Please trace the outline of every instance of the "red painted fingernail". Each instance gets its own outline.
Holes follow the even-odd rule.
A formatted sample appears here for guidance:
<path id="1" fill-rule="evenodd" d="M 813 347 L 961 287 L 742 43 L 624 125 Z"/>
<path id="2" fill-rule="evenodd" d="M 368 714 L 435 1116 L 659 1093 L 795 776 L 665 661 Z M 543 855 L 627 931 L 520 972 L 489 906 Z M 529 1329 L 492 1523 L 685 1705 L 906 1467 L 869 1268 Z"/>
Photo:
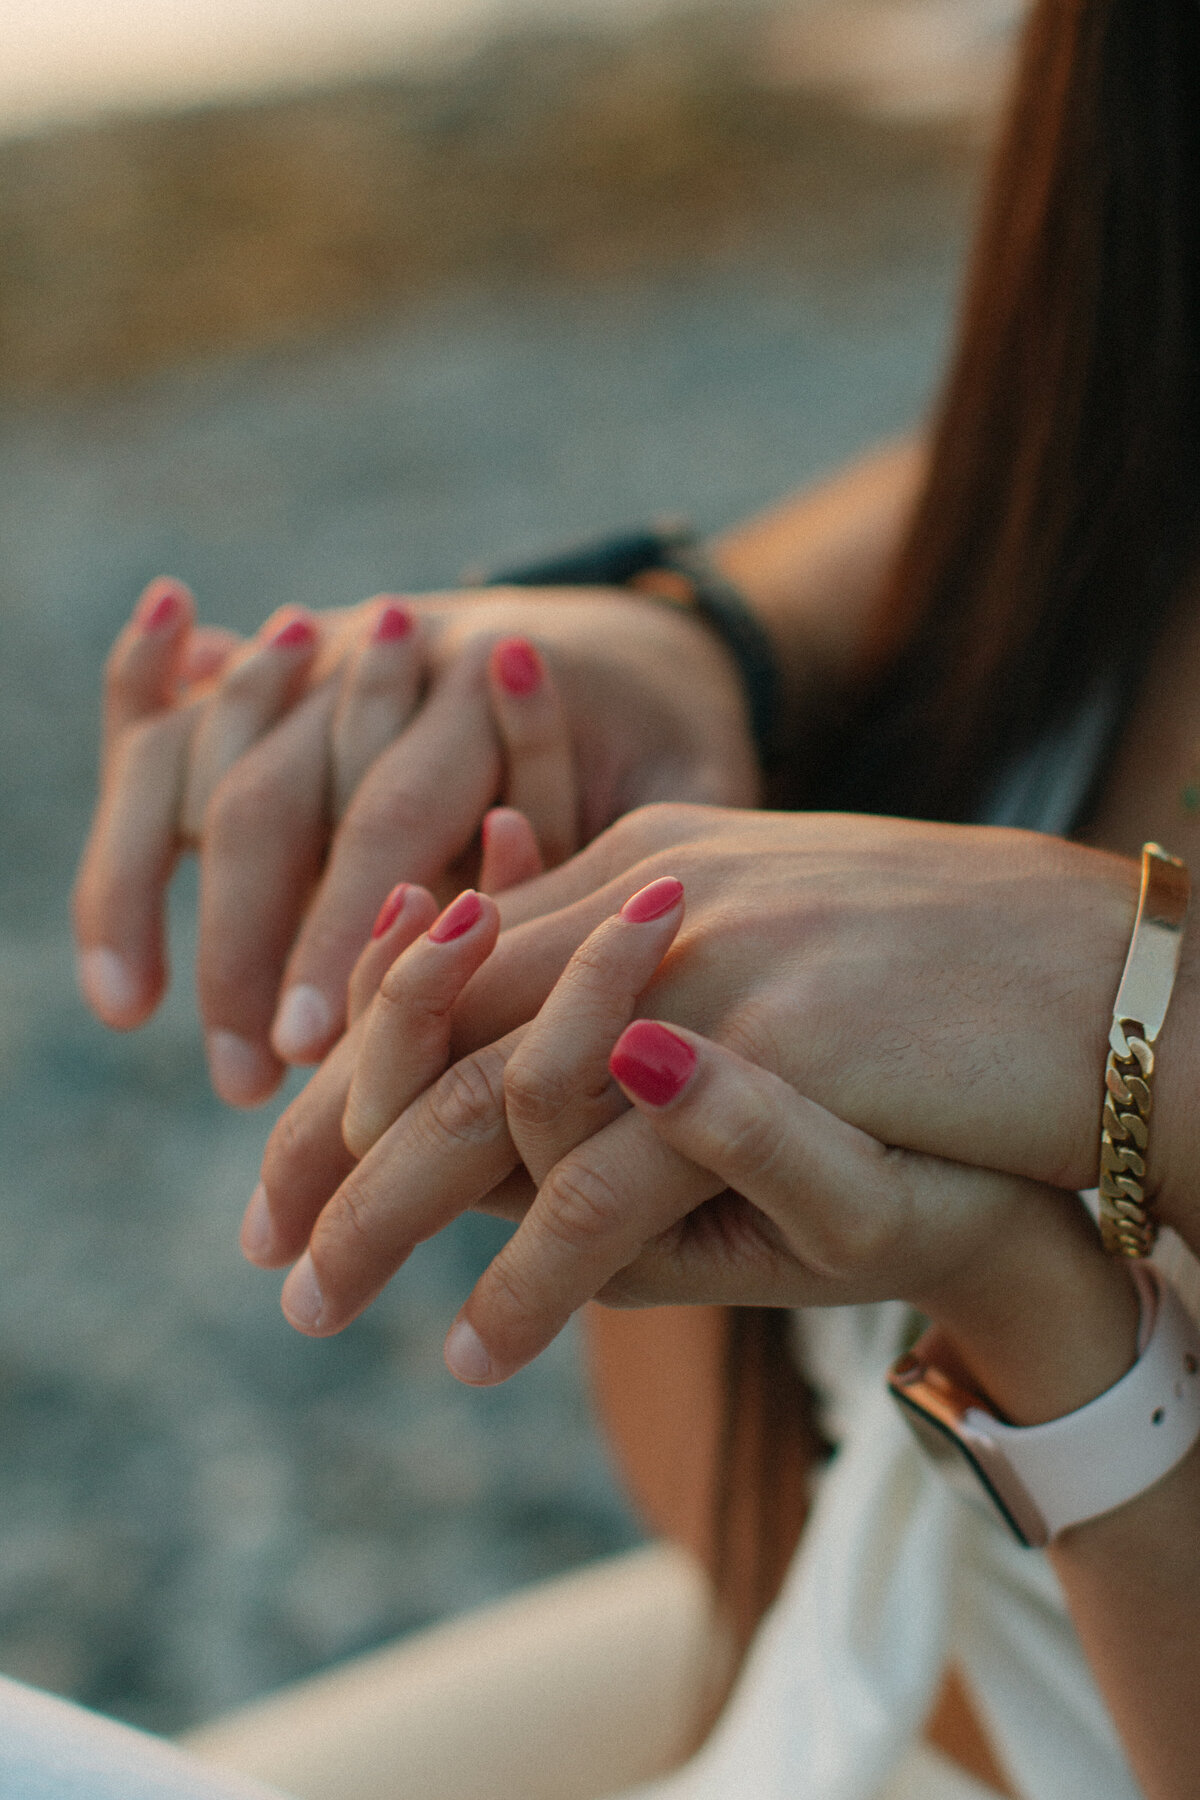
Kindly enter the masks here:
<path id="1" fill-rule="evenodd" d="M 446 943 L 464 935 L 480 918 L 482 911 L 481 898 L 475 890 L 468 889 L 458 896 L 442 913 L 430 928 L 428 934 L 429 939 L 436 943 Z"/>
<path id="2" fill-rule="evenodd" d="M 271 648 L 287 650 L 308 647 L 315 643 L 317 636 L 316 626 L 312 620 L 302 615 L 293 618 L 273 632 L 267 641 Z"/>
<path id="3" fill-rule="evenodd" d="M 152 590 L 144 596 L 137 610 L 137 623 L 142 632 L 149 634 L 165 631 L 179 621 L 184 611 L 184 600 L 175 590 L 157 591 Z"/>
<path id="4" fill-rule="evenodd" d="M 375 620 L 371 636 L 373 642 L 379 644 L 398 642 L 410 636 L 415 628 L 415 619 L 411 609 L 399 603 L 390 603 L 384 607 Z"/>
<path id="5" fill-rule="evenodd" d="M 697 1059 L 695 1053 L 687 1043 L 656 1021 L 638 1020 L 631 1024 L 620 1037 L 610 1057 L 609 1068 L 614 1077 L 640 1099 L 653 1106 L 664 1106 L 679 1095 L 695 1070 Z"/>
<path id="6" fill-rule="evenodd" d="M 496 645 L 494 652 L 497 673 L 501 684 L 509 694 L 520 697 L 530 695 L 540 686 L 542 679 L 542 667 L 540 659 L 530 643 L 522 638 L 512 638 Z"/>
<path id="7" fill-rule="evenodd" d="M 393 888 L 383 903 L 372 927 L 371 936 L 372 940 L 376 940 L 384 936 L 395 922 L 403 908 L 408 889 L 408 883 L 401 883 Z"/>
<path id="8" fill-rule="evenodd" d="M 631 922 L 641 923 L 650 922 L 663 916 L 679 904 L 683 896 L 683 885 L 675 878 L 663 877 L 649 884 L 629 898 L 620 910 L 620 916 Z"/>

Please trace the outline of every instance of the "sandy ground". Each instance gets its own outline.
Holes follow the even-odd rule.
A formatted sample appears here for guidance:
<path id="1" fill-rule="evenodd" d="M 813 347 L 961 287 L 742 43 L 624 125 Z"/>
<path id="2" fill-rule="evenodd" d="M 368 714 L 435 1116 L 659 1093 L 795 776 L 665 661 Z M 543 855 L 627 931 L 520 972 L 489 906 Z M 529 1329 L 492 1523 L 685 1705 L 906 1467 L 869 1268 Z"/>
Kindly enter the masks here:
<path id="1" fill-rule="evenodd" d="M 169 1730 L 424 1621 L 632 1541 L 635 1531 L 592 1435 L 570 1333 L 528 1373 L 494 1394 L 458 1389 L 439 1364 L 442 1331 L 496 1237 L 492 1224 L 471 1220 L 423 1249 L 370 1314 L 338 1339 L 314 1345 L 289 1332 L 274 1303 L 278 1283 L 242 1265 L 233 1239 L 269 1119 L 228 1114 L 207 1096 L 187 980 L 191 899 L 186 879 L 176 905 L 177 988 L 160 1019 L 132 1039 L 106 1037 L 73 996 L 64 900 L 89 801 L 99 661 L 141 581 L 164 567 L 192 581 L 209 616 L 248 626 L 285 599 L 316 604 L 451 579 L 462 564 L 671 508 L 716 525 L 921 416 L 942 354 L 960 247 L 961 180 L 925 155 L 889 176 L 874 138 L 857 163 L 835 132 L 823 151 L 829 200 L 805 211 L 803 255 L 766 237 L 717 263 L 632 261 L 587 280 L 560 269 L 517 280 L 508 269 L 412 297 L 405 311 L 295 349 L 204 360 L 83 398 L 10 402 L 0 417 L 0 1181 L 0 1669 Z"/>

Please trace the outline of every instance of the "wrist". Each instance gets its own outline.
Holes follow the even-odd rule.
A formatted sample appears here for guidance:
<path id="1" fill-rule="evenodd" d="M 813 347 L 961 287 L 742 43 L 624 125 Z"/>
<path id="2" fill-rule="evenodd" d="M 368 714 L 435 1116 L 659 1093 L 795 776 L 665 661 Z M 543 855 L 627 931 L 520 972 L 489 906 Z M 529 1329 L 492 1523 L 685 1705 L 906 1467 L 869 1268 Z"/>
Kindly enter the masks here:
<path id="1" fill-rule="evenodd" d="M 1136 1289 L 1125 1262 L 1105 1255 L 1091 1221 L 1074 1197 L 1032 1189 L 1032 1202 L 998 1237 L 989 1252 L 959 1274 L 952 1288 L 929 1299 L 926 1309 L 958 1374 L 988 1399 L 1011 1424 L 1025 1426 L 1051 1422 L 1083 1407 L 1120 1381 L 1136 1360 L 1140 1308 Z"/>

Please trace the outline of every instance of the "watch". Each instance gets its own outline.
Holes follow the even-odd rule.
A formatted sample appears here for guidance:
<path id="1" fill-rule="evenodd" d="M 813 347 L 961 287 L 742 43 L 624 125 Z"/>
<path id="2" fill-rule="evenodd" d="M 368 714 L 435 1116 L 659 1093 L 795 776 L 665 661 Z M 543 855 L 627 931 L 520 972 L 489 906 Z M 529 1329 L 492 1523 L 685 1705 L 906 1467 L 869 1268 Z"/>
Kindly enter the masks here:
<path id="1" fill-rule="evenodd" d="M 1200 1436 L 1200 1333 L 1160 1271 L 1148 1263 L 1130 1266 L 1142 1306 L 1138 1358 L 1123 1378 L 1086 1406 L 1049 1423 L 1020 1428 L 1001 1420 L 983 1397 L 933 1363 L 934 1333 L 927 1333 L 888 1373 L 888 1388 L 921 1445 L 958 1492 L 1002 1520 L 1024 1546 L 1042 1547 L 1071 1527 L 1110 1511 L 1148 1489 L 1181 1461 Z"/>

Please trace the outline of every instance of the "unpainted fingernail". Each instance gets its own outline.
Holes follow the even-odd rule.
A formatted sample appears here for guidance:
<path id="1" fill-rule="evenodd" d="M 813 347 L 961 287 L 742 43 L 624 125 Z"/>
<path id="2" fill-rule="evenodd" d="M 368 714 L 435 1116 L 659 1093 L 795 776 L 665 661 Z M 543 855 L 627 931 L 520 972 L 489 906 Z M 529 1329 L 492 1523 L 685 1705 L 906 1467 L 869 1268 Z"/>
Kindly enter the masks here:
<path id="1" fill-rule="evenodd" d="M 384 644 L 402 641 L 412 635 L 415 627 L 415 618 L 411 608 L 392 601 L 383 608 L 376 618 L 371 635 L 373 643 Z"/>
<path id="2" fill-rule="evenodd" d="M 118 953 L 107 947 L 98 947 L 80 953 L 77 963 L 78 983 L 84 998 L 94 1011 L 113 1023 L 123 1023 L 138 1011 L 143 995 L 143 987 L 131 967 Z"/>
<path id="3" fill-rule="evenodd" d="M 324 995 L 314 985 L 300 983 L 290 988 L 282 998 L 272 1028 L 272 1044 L 281 1058 L 289 1062 L 303 1061 L 321 1053 L 333 1028 L 332 1010 Z"/>
<path id="4" fill-rule="evenodd" d="M 324 1298 L 310 1254 L 306 1251 L 292 1269 L 284 1284 L 281 1295 L 281 1305 L 285 1316 L 292 1325 L 303 1331 L 315 1330 L 320 1324 L 325 1304 Z"/>
<path id="5" fill-rule="evenodd" d="M 299 615 L 277 628 L 266 641 L 271 648 L 282 650 L 290 650 L 310 647 L 316 642 L 317 634 L 315 623 L 305 615 Z"/>
<path id="6" fill-rule="evenodd" d="M 474 889 L 468 889 L 458 896 L 442 913 L 429 929 L 428 936 L 432 942 L 442 944 L 459 938 L 472 928 L 481 916 L 482 904 L 479 894 Z"/>
<path id="7" fill-rule="evenodd" d="M 384 901 L 376 918 L 371 933 L 372 940 L 377 940 L 385 935 L 393 926 L 403 909 L 408 890 L 408 883 L 400 883 L 393 888 Z"/>
<path id="8" fill-rule="evenodd" d="M 695 1070 L 697 1058 L 690 1045 L 657 1021 L 636 1020 L 622 1033 L 610 1057 L 609 1068 L 614 1077 L 641 1100 L 653 1106 L 664 1106 L 680 1094 Z"/>
<path id="9" fill-rule="evenodd" d="M 484 1384 L 494 1379 L 495 1369 L 491 1356 L 477 1333 L 467 1320 L 461 1318 L 452 1325 L 444 1344 L 444 1360 L 449 1371 L 460 1381 L 475 1385 Z"/>
<path id="10" fill-rule="evenodd" d="M 676 878 L 663 877 L 647 885 L 630 897 L 620 910 L 620 916 L 630 922 L 645 923 L 661 918 L 678 905 L 683 897 L 683 886 Z"/>
<path id="11" fill-rule="evenodd" d="M 494 651 L 496 671 L 501 684 L 510 695 L 524 697 L 536 691 L 542 681 L 542 665 L 537 653 L 529 642 L 522 638 L 512 638 L 498 643 Z"/>
<path id="12" fill-rule="evenodd" d="M 269 1053 L 255 1044 L 230 1031 L 218 1029 L 207 1033 L 206 1046 L 211 1082 L 219 1097 L 234 1106 L 251 1106 L 259 1103 L 275 1088 L 279 1068 Z"/>
<path id="13" fill-rule="evenodd" d="M 250 1262 L 260 1265 L 267 1265 L 274 1251 L 275 1236 L 265 1187 L 260 1183 L 255 1189 L 245 1213 L 240 1232 L 239 1240 L 243 1253 Z"/>
<path id="14" fill-rule="evenodd" d="M 135 616 L 138 627 L 144 634 L 154 634 L 164 632 L 177 624 L 185 611 L 183 598 L 173 587 L 163 588 L 152 588 L 144 594 L 137 607 Z"/>

